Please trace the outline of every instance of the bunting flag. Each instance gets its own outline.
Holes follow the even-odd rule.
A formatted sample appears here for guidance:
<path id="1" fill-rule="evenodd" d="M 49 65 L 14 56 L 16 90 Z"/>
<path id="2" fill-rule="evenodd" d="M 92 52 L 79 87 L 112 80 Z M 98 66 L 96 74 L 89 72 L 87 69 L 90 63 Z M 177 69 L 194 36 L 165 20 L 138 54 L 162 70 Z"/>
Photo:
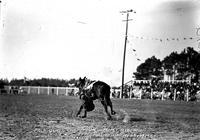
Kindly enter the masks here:
<path id="1" fill-rule="evenodd" d="M 176 37 L 169 37 L 165 38 L 151 37 L 140 36 L 136 35 L 138 36 L 130 35 L 129 33 L 128 38 L 131 37 L 133 39 L 149 40 L 154 40 L 162 42 L 160 43 L 165 42 L 173 41 L 171 42 L 178 41 L 176 42 L 186 41 L 195 40 L 193 41 L 198 42 L 198 47 L 200 50 L 200 28 L 197 28 L 196 35 L 196 37 L 191 37 L 193 36 L 187 37 L 181 37 L 183 38 L 179 37 L 180 38 Z M 137 61 L 141 61 L 140 57 L 139 59 L 138 57 L 136 49 L 132 49 L 132 51 L 133 51 Z M 129 42 L 129 45 L 133 46 L 132 42 L 131 44 L 132 41 L 128 39 L 127 42 L 128 44 Z"/>
<path id="2" fill-rule="evenodd" d="M 137 53 L 135 49 L 132 49 L 134 53 L 134 54 L 137 58 Z M 141 61 L 138 57 L 137 59 L 136 57 L 137 61 Z"/>
<path id="3" fill-rule="evenodd" d="M 130 38 L 134 39 L 149 40 L 154 40 L 162 42 L 166 41 L 164 42 L 168 41 L 166 42 L 173 41 L 177 41 L 178 42 L 183 41 L 187 41 L 191 40 L 200 41 L 200 28 L 199 31 L 198 36 L 194 37 L 190 36 L 191 37 L 176 38 L 178 37 L 170 37 L 164 38 L 152 37 L 138 36 L 130 35 L 129 33 L 128 37 L 132 37 Z"/>

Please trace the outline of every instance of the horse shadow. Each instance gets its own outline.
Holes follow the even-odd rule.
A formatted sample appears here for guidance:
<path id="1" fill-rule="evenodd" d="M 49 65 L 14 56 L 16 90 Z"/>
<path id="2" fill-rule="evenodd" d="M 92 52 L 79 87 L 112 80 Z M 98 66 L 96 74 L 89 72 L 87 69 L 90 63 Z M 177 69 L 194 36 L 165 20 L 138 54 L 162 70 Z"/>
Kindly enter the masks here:
<path id="1" fill-rule="evenodd" d="M 132 117 L 134 118 L 130 118 L 130 122 L 137 122 L 148 121 L 144 118 L 140 117 Z"/>
<path id="2" fill-rule="evenodd" d="M 118 112 L 120 113 L 117 113 L 115 117 L 113 119 L 117 121 L 130 122 L 140 122 L 147 121 L 147 119 L 142 117 L 143 116 L 139 116 L 134 114 L 126 114 L 122 112 Z"/>

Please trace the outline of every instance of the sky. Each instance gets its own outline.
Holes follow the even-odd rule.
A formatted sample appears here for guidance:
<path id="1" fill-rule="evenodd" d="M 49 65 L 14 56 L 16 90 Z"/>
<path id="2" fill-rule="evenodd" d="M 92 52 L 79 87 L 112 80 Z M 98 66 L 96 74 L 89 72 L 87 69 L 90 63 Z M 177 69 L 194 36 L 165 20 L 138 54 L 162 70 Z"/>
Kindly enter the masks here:
<path id="1" fill-rule="evenodd" d="M 130 13 L 128 18 L 133 19 L 129 22 L 128 31 L 128 39 L 126 52 L 125 75 L 125 82 L 131 80 L 133 74 L 136 70 L 137 66 L 144 62 L 148 58 L 154 55 L 161 60 L 173 51 L 180 51 L 189 46 L 193 47 L 198 51 L 200 50 L 197 40 L 198 37 L 197 30 L 200 26 L 200 2 L 196 0 L 106 0 L 60 0 L 56 1 L 50 0 L 2 0 L 0 18 L 1 23 L 0 30 L 0 78 L 22 78 L 26 77 L 30 79 L 39 78 L 52 78 L 67 79 L 83 77 L 85 76 L 91 79 L 104 81 L 113 86 L 119 86 L 121 83 L 123 55 L 126 22 L 122 21 L 126 19 L 126 15 L 119 12 L 133 9 L 137 13 Z M 186 38 L 193 37 L 193 39 L 183 40 Z"/>

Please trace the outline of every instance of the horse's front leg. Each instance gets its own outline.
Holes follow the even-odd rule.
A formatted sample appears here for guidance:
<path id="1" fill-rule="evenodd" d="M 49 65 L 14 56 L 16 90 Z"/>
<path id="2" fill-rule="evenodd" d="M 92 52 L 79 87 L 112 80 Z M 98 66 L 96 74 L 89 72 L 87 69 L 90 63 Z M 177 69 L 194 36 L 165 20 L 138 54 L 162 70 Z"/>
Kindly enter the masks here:
<path id="1" fill-rule="evenodd" d="M 84 106 L 83 111 L 84 109 L 84 115 L 79 117 L 83 118 L 86 118 L 87 116 L 87 111 Z"/>
<path id="2" fill-rule="evenodd" d="M 85 108 L 85 107 L 84 103 L 83 105 L 81 105 L 79 110 L 76 116 L 78 117 L 78 116 L 82 118 L 86 118 L 87 114 L 87 112 Z M 83 116 L 79 116 L 82 110 L 84 110 L 84 115 Z"/>
<path id="3" fill-rule="evenodd" d="M 83 105 L 81 105 L 78 112 L 77 112 L 76 116 L 77 118 L 80 114 L 83 108 Z"/>

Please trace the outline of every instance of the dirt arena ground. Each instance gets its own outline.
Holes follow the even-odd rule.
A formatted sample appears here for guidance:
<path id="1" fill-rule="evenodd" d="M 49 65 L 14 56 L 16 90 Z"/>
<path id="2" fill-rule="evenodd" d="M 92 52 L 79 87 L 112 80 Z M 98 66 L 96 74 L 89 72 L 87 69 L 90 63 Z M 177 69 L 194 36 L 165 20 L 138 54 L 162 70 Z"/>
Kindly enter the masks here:
<path id="1" fill-rule="evenodd" d="M 0 140 L 25 139 L 29 139 L 33 140 L 42 139 L 84 139 L 107 139 L 111 140 L 118 139 L 120 140 L 125 139 L 168 139 L 166 140 L 179 139 L 187 140 L 189 139 L 196 140 L 200 139 L 200 102 L 189 102 L 152 100 L 116 99 L 112 99 L 114 108 L 117 113 L 112 120 L 107 121 L 104 112 L 102 105 L 97 101 L 94 102 L 96 107 L 94 111 L 88 113 L 88 117 L 84 119 L 74 117 L 79 107 L 80 103 L 79 99 L 76 97 L 37 95 L 0 95 Z"/>

